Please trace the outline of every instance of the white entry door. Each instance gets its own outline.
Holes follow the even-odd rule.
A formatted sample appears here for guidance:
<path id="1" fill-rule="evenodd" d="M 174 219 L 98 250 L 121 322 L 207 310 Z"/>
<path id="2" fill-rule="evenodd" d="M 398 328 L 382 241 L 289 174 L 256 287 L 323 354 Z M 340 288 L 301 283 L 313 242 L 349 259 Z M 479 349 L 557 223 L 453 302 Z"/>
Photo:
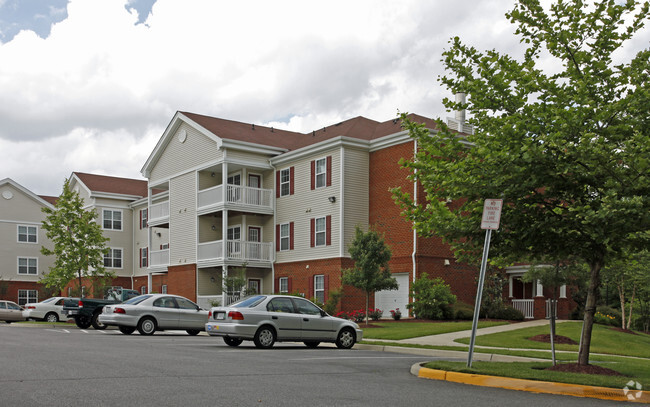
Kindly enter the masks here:
<path id="1" fill-rule="evenodd" d="M 397 281 L 399 288 L 396 290 L 389 290 L 379 291 L 375 293 L 375 308 L 381 309 L 383 312 L 383 317 L 391 317 L 390 311 L 399 308 L 404 318 L 408 315 L 408 310 L 406 306 L 409 300 L 409 276 L 408 272 L 403 274 L 394 274 L 392 275 Z"/>

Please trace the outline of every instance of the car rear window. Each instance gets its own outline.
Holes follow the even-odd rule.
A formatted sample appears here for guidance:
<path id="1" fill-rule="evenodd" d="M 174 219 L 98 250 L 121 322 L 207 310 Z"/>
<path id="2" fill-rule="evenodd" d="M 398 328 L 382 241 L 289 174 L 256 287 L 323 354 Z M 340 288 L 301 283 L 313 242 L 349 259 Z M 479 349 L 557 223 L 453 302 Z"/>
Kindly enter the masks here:
<path id="1" fill-rule="evenodd" d="M 262 302 L 266 297 L 267 296 L 263 296 L 259 295 L 257 296 L 252 296 L 230 305 L 230 307 L 246 308 L 250 308 L 255 306 Z"/>
<path id="2" fill-rule="evenodd" d="M 139 295 L 141 296 L 134 297 L 128 300 L 123 302 L 125 304 L 131 304 L 133 305 L 138 304 L 147 299 L 151 297 L 151 295 Z"/>

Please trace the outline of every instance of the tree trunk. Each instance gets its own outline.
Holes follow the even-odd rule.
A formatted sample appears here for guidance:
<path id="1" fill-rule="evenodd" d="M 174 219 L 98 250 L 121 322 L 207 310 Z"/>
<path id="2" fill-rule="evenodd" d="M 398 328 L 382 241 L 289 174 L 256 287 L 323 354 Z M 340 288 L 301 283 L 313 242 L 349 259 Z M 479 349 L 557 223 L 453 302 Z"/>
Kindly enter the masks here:
<path id="1" fill-rule="evenodd" d="M 624 280 L 622 276 L 621 278 L 617 283 L 617 288 L 619 293 L 619 297 L 621 309 L 622 326 L 620 328 L 625 329 L 626 324 L 625 311 L 626 313 L 625 304 L 625 297 Z"/>
<path id="2" fill-rule="evenodd" d="M 591 264 L 590 265 L 591 269 L 583 322 L 583 327 L 578 358 L 578 364 L 584 366 L 589 365 L 590 348 L 594 319 L 596 308 L 597 292 L 599 285 L 599 274 L 602 267 L 602 260 L 598 260 Z"/>
<path id="3" fill-rule="evenodd" d="M 630 330 L 631 325 L 633 308 L 634 298 L 635 300 L 636 282 L 633 286 L 632 295 L 630 304 L 629 315 L 627 319 L 627 324 L 626 329 Z"/>
<path id="4" fill-rule="evenodd" d="M 367 291 L 366 294 L 366 298 L 365 313 L 365 317 L 366 321 L 365 322 L 367 327 L 368 323 L 368 313 L 369 295 L 370 295 Z"/>

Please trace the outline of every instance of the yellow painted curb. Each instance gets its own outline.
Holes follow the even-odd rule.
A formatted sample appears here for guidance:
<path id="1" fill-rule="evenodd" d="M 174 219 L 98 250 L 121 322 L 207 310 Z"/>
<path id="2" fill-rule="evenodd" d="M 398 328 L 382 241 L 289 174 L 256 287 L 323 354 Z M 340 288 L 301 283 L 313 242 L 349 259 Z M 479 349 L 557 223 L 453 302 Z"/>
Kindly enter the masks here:
<path id="1" fill-rule="evenodd" d="M 439 380 L 482 386 L 534 392 L 541 393 L 586 397 L 619 401 L 627 401 L 645 403 L 650 403 L 650 392 L 633 389 L 627 390 L 602 387 L 520 379 L 503 377 L 463 373 L 432 369 L 421 367 L 418 372 L 418 377 Z"/>

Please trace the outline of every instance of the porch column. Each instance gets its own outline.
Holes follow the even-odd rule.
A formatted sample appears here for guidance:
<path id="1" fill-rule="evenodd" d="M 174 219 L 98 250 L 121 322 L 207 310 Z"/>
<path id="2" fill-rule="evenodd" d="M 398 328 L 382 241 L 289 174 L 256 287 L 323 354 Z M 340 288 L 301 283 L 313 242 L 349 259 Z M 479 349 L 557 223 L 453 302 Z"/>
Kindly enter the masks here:
<path id="1" fill-rule="evenodd" d="M 224 259 L 227 259 L 229 254 L 228 251 L 227 232 L 228 234 L 228 211 L 229 210 L 225 209 L 222 212 L 222 255 Z"/>
<path id="2" fill-rule="evenodd" d="M 513 277 L 511 274 L 509 277 L 509 298 L 512 299 L 513 297 Z"/>
<path id="3" fill-rule="evenodd" d="M 152 274 L 151 272 L 147 274 L 148 278 L 148 284 L 147 282 L 148 287 L 147 289 L 147 293 L 151 293 L 152 287 Z"/>
<path id="4" fill-rule="evenodd" d="M 565 284 L 560 286 L 560 298 L 567 298 L 566 293 L 566 286 Z"/>
<path id="5" fill-rule="evenodd" d="M 222 201 L 225 205 L 227 201 L 227 190 L 228 170 L 228 165 L 225 161 L 222 164 Z"/>
<path id="6" fill-rule="evenodd" d="M 536 291 L 535 296 L 538 297 L 543 297 L 543 286 L 540 280 L 537 280 L 536 283 Z"/>
<path id="7" fill-rule="evenodd" d="M 546 301 L 543 295 L 543 286 L 540 280 L 536 280 L 535 289 L 534 306 L 533 315 L 534 319 L 544 319 L 546 316 Z"/>

